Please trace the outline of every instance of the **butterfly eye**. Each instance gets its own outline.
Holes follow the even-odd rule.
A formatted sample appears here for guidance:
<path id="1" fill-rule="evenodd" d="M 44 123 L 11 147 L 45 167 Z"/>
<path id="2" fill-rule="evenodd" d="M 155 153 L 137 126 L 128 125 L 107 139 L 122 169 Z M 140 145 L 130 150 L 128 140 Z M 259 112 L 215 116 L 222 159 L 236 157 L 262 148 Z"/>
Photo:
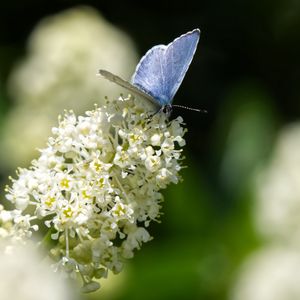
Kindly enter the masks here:
<path id="1" fill-rule="evenodd" d="M 171 114 L 172 110 L 172 105 L 167 105 L 163 106 L 161 110 L 167 115 L 169 116 Z"/>

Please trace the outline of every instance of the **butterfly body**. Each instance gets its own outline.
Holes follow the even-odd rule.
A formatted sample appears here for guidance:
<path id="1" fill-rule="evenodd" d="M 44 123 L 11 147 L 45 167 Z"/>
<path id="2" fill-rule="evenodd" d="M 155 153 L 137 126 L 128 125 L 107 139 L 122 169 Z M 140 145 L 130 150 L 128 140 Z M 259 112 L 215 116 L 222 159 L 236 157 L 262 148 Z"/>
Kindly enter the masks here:
<path id="1" fill-rule="evenodd" d="M 175 39 L 174 41 L 167 45 L 157 45 L 150 49 L 142 58 L 137 66 L 130 83 L 107 71 L 103 70 L 99 71 L 102 76 L 109 80 L 114 82 L 136 94 L 137 94 L 147 99 L 160 109 L 167 112 L 171 111 L 173 98 L 182 82 L 192 60 L 197 47 L 200 35 L 200 29 L 195 29 Z"/>

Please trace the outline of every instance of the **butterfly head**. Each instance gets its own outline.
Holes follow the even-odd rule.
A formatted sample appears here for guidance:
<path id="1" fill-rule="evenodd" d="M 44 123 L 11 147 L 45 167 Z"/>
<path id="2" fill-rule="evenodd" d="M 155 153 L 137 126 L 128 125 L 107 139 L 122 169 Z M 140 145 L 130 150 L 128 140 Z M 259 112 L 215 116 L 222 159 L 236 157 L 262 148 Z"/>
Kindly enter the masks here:
<path id="1" fill-rule="evenodd" d="M 161 111 L 167 115 L 168 116 L 170 116 L 172 112 L 172 106 L 171 104 L 167 104 L 163 106 L 162 105 Z"/>

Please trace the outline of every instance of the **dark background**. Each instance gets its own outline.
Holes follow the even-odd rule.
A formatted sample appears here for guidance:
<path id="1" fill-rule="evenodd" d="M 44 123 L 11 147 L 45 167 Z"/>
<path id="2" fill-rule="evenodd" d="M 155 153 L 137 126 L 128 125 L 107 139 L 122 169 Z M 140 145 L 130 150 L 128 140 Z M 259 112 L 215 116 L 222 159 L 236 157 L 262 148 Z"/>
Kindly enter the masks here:
<path id="1" fill-rule="evenodd" d="M 239 266 L 247 254 L 261 245 L 262 240 L 253 227 L 251 212 L 254 195 L 252 183 L 256 168 L 268 161 L 277 132 L 285 125 L 300 118 L 300 64 L 299 60 L 300 46 L 300 2 L 295 0 L 257 0 L 253 1 L 223 0 L 190 2 L 152 1 L 141 2 L 130 1 L 21 1 L 0 1 L 0 62 L 1 120 L 15 105 L 8 95 L 5 86 L 11 68 L 26 52 L 26 40 L 36 24 L 44 17 L 81 4 L 89 5 L 100 11 L 107 20 L 127 33 L 134 41 L 141 56 L 154 45 L 169 42 L 179 35 L 195 28 L 201 28 L 201 36 L 197 51 L 189 70 L 175 98 L 175 103 L 192 107 L 205 108 L 209 113 L 203 114 L 175 109 L 173 115 L 182 115 L 189 129 L 185 153 L 187 169 L 183 171 L 183 183 L 169 188 L 165 194 L 164 213 L 161 224 L 153 224 L 150 230 L 155 239 L 145 246 L 126 267 L 128 274 L 119 294 L 107 293 L 102 298 L 115 299 L 227 299 Z M 4 181 L 8 174 L 1 172 Z"/>

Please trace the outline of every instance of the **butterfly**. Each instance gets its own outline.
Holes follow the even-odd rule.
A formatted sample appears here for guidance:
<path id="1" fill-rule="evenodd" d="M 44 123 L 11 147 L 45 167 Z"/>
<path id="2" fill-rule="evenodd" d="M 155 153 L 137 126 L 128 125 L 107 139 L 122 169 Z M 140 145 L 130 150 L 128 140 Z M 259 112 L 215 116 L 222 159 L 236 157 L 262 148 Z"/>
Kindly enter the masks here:
<path id="1" fill-rule="evenodd" d="M 204 112 L 204 110 L 195 109 L 178 105 L 172 105 L 173 98 L 181 84 L 188 69 L 195 53 L 200 36 L 200 29 L 195 29 L 180 36 L 167 45 L 157 45 L 153 47 L 143 56 L 138 64 L 130 82 L 126 81 L 106 70 L 99 70 L 100 75 L 109 80 L 127 89 L 133 93 L 142 97 L 153 103 L 158 110 L 157 111 L 163 111 L 167 113 L 171 112 L 173 106 L 181 107 L 198 111 Z"/>

